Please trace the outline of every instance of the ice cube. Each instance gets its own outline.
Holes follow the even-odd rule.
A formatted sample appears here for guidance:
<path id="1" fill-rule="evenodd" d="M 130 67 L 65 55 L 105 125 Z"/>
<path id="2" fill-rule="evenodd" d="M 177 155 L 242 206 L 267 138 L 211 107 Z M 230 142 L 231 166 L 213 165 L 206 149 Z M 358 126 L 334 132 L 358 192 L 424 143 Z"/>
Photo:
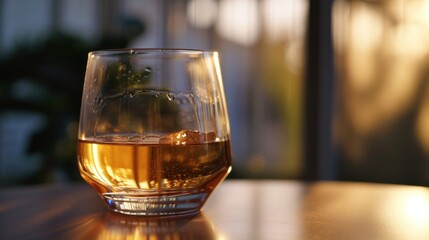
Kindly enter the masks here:
<path id="1" fill-rule="evenodd" d="M 158 135 L 146 135 L 141 137 L 141 142 L 145 144 L 158 144 L 160 141 L 161 137 Z"/>
<path id="2" fill-rule="evenodd" d="M 204 133 L 192 130 L 181 130 L 181 131 L 169 134 L 162 137 L 160 139 L 159 143 L 162 144 L 182 145 L 191 144 L 198 144 L 207 142 L 211 142 L 216 140 L 216 136 L 214 132 Z"/>
<path id="3" fill-rule="evenodd" d="M 133 135 L 130 135 L 126 137 L 126 142 L 130 143 L 153 144 L 158 144 L 159 142 L 160 137 L 161 136 L 152 134 L 144 135 L 137 134 Z"/>

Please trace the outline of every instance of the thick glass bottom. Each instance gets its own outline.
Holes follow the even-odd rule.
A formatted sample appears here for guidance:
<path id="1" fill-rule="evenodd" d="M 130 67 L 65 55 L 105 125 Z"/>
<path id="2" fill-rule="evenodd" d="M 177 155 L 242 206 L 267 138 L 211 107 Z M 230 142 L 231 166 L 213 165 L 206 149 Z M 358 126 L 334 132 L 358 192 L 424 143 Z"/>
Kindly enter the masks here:
<path id="1" fill-rule="evenodd" d="M 161 194 L 151 195 L 139 193 L 116 192 L 114 193 L 103 193 L 102 197 L 111 211 L 129 215 L 156 216 L 176 216 L 197 214 L 200 210 L 207 199 L 209 193 L 199 191 L 201 192 L 188 192 Z"/>

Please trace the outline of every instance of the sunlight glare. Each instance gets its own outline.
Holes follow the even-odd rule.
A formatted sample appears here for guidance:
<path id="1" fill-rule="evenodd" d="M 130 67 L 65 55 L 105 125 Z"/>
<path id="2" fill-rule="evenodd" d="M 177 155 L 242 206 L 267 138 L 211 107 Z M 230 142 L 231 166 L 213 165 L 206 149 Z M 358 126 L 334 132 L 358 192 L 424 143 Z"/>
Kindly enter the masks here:
<path id="1" fill-rule="evenodd" d="M 265 0 L 261 2 L 262 8 L 264 15 L 264 27 L 266 31 L 268 39 L 274 41 L 278 41 L 283 40 L 287 38 L 295 38 L 299 36 L 304 36 L 306 27 L 307 7 L 307 1 L 301 0 Z"/>
<path id="2" fill-rule="evenodd" d="M 429 204 L 428 206 L 429 198 L 429 193 L 426 188 L 415 187 L 415 189 L 400 193 L 396 192 L 392 192 L 392 195 L 388 197 L 383 205 L 381 213 L 379 216 L 385 227 L 391 229 L 396 229 L 395 235 L 393 239 L 411 239 L 408 237 L 413 236 L 413 239 L 421 239 L 429 233 Z"/>
<path id="3" fill-rule="evenodd" d="M 212 0 L 191 0 L 188 2 L 187 9 L 187 18 L 189 23 L 197 28 L 206 29 L 212 26 L 214 23 L 216 19 L 218 10 L 217 8 L 217 4 Z"/>
<path id="4" fill-rule="evenodd" d="M 219 3 L 219 13 L 217 25 L 217 30 L 220 35 L 226 39 L 244 46 L 250 46 L 256 43 L 258 39 L 259 32 L 258 15 L 258 4 L 256 0 L 221 0 Z"/>

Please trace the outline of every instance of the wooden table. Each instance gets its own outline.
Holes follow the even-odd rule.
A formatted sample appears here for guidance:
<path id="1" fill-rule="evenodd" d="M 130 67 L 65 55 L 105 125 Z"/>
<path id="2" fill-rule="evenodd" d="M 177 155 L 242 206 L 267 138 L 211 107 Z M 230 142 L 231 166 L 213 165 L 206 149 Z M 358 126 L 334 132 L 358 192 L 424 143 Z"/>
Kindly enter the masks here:
<path id="1" fill-rule="evenodd" d="M 106 208 L 93 190 L 85 184 L 6 189 L 0 190 L 0 239 L 151 239 L 216 239 L 220 240 L 239 239 L 251 240 L 255 239 L 360 239 L 364 240 L 373 239 L 429 239 L 429 188 L 410 186 L 358 183 L 330 182 L 305 183 L 293 181 L 270 181 L 230 180 L 223 183 L 210 198 L 204 208 L 203 212 L 195 217 L 186 219 L 150 219 L 143 217 L 131 217 L 108 212 Z"/>

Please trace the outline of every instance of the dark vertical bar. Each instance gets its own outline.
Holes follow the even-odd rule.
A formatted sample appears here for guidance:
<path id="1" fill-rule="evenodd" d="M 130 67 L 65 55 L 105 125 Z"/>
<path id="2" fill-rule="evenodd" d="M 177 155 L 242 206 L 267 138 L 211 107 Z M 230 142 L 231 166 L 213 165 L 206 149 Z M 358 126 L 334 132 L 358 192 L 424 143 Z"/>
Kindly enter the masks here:
<path id="1" fill-rule="evenodd" d="M 3 37 L 1 37 L 2 36 L 5 36 L 3 35 L 4 33 L 4 27 L 3 25 L 4 21 L 3 17 L 4 19 L 4 0 L 0 0 L 0 46 L 0 52 L 2 52 L 1 50 L 3 47 L 4 41 Z M 2 57 L 4 56 L 0 56 L 0 60 Z"/>
<path id="2" fill-rule="evenodd" d="M 160 8 L 161 16 L 160 20 L 161 24 L 160 23 L 161 28 L 160 31 L 161 37 L 160 35 L 161 43 L 161 47 L 165 48 L 169 47 L 171 41 L 170 40 L 171 37 L 169 33 L 171 20 L 171 16 L 173 5 L 172 7 L 173 3 L 169 0 L 162 0 L 160 4 Z"/>
<path id="3" fill-rule="evenodd" d="M 304 159 L 303 178 L 307 180 L 313 180 L 317 179 L 317 175 L 319 150 L 318 145 L 319 133 L 318 129 L 319 115 L 318 101 L 319 97 L 319 91 L 318 91 L 320 82 L 318 78 L 320 68 L 317 66 L 319 57 L 319 37 L 320 31 L 318 30 L 319 18 L 320 13 L 319 8 L 320 2 L 317 0 L 310 0 L 309 5 L 309 15 L 307 31 L 306 75 L 306 81 L 304 90 L 305 104 L 304 115 L 305 113 L 304 144 Z"/>
<path id="4" fill-rule="evenodd" d="M 305 92 L 305 136 L 304 163 L 303 178 L 307 180 L 320 180 L 318 179 L 332 180 L 336 178 L 337 172 L 337 165 L 333 150 L 332 132 L 333 102 L 334 89 L 333 68 L 333 61 L 331 27 L 331 13 L 333 0 L 310 0 L 309 9 L 309 15 L 307 41 L 307 64 Z"/>
<path id="5" fill-rule="evenodd" d="M 320 42 L 320 50 L 319 61 L 321 84 L 319 91 L 320 91 L 320 117 L 319 130 L 320 134 L 319 139 L 319 165 L 318 178 L 324 180 L 336 180 L 338 177 L 338 163 L 335 154 L 333 138 L 333 125 L 335 89 L 334 62 L 332 32 L 332 7 L 334 0 L 325 0 L 320 7 L 321 18 L 320 19 L 320 26 L 319 30 L 322 31 Z"/>
<path id="6" fill-rule="evenodd" d="M 5 164 L 6 159 L 2 158 L 4 149 L 3 138 L 5 134 L 4 133 L 4 124 L 2 119 L 3 112 L 4 109 L 0 108 L 0 110 L 2 114 L 0 114 L 0 179 L 4 179 L 3 172 L 4 170 L 2 169 Z M 4 36 L 4 28 L 3 24 L 4 20 L 4 0 L 0 0 L 0 53 L 3 52 L 3 48 L 4 40 L 2 36 Z M 8 94 L 4 94 L 0 95 L 0 101 L 3 102 L 7 102 L 6 99 L 6 95 Z M 7 81 L 2 81 L 0 84 L 0 89 L 6 89 L 6 86 L 5 82 Z M 0 181 L 0 186 L 1 188 L 4 184 L 5 185 L 4 181 Z M 1 61 L 4 57 L 4 54 L 1 54 L 0 59 Z"/>
<path id="7" fill-rule="evenodd" d="M 119 30 L 120 26 L 117 24 L 118 16 L 119 11 L 120 13 L 120 9 L 121 3 L 117 0 L 111 0 L 107 1 L 99 0 L 99 7 L 101 23 L 100 22 L 102 36 L 113 36 L 117 33 L 118 33 L 120 29 Z"/>
<path id="8" fill-rule="evenodd" d="M 51 20 L 52 27 L 51 25 L 53 33 L 58 33 L 60 30 L 60 15 L 62 0 L 52 0 L 52 21 Z"/>

